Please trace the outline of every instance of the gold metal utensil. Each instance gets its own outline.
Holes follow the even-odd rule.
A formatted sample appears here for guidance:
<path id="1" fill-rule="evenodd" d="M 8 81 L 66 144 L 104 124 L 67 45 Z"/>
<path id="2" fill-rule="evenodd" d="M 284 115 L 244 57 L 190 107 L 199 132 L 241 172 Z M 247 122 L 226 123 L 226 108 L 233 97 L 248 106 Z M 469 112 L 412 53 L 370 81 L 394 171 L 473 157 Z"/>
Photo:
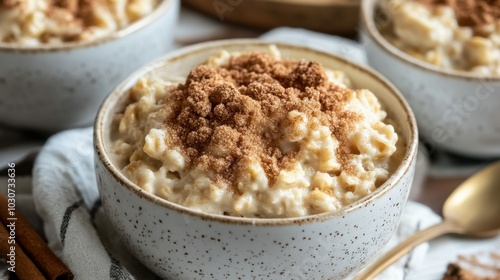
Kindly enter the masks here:
<path id="1" fill-rule="evenodd" d="M 444 219 L 441 223 L 416 233 L 398 245 L 357 276 L 354 280 L 367 280 L 372 279 L 401 257 L 409 252 L 412 248 L 421 243 L 444 234 L 452 233 L 475 237 L 488 237 L 497 235 L 500 231 L 500 160 L 488 166 L 472 176 L 460 185 L 447 199 L 443 207 L 443 215 Z"/>

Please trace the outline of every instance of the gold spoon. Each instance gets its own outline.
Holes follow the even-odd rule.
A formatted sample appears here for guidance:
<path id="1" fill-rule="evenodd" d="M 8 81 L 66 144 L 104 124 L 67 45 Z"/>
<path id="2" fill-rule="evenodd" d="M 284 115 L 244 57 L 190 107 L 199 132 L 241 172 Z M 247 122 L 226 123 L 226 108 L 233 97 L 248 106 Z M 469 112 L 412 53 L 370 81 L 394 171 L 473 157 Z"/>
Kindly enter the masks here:
<path id="1" fill-rule="evenodd" d="M 443 222 L 416 233 L 398 245 L 357 276 L 354 280 L 368 280 L 372 279 L 401 257 L 406 254 L 417 245 L 421 243 L 444 234 L 452 233 L 475 237 L 489 237 L 497 235 L 500 231 L 500 161 L 492 164 L 483 169 L 469 178 L 458 187 L 454 191 L 447 199 L 443 207 Z"/>

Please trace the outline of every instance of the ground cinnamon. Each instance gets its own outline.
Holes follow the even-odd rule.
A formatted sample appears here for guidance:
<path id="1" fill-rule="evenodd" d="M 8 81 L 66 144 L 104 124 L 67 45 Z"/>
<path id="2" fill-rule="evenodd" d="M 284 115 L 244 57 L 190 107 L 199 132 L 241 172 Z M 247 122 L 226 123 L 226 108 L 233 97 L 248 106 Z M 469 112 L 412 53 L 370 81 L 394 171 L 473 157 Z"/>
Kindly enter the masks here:
<path id="1" fill-rule="evenodd" d="M 109 8 L 99 0 L 43 0 L 47 1 L 47 14 L 49 14 L 51 18 L 55 19 L 62 24 L 78 24 L 86 27 L 95 25 L 96 24 L 94 16 L 95 10 L 105 10 Z M 25 5 L 26 0 L 0 0 L 0 7 L 13 8 L 20 4 Z M 36 0 L 41 2 L 42 0 Z"/>
<path id="2" fill-rule="evenodd" d="M 459 25 L 464 26 L 476 27 L 478 28 L 486 24 L 491 24 L 500 19 L 500 0 L 414 0 L 429 5 L 446 5 L 452 8 L 454 11 L 458 20 Z"/>
<path id="3" fill-rule="evenodd" d="M 3 225 L 2 228 L 12 222 L 9 218 L 16 218 L 15 223 L 15 231 L 16 243 L 21 246 L 27 257 L 37 266 L 38 270 L 42 272 L 46 279 L 55 280 L 73 279 L 73 275 L 69 269 L 52 251 L 47 245 L 43 238 L 33 229 L 22 215 L 17 210 L 14 216 L 9 215 L 8 208 L 8 202 L 4 196 L 0 195 L 0 219 Z M 1 248 L 7 243 L 2 240 Z M 18 272 L 21 269 L 17 269 L 15 273 L 19 276 Z M 24 278 L 27 279 L 38 279 L 36 278 Z M 31 269 L 30 271 L 34 273 Z"/>
<path id="4" fill-rule="evenodd" d="M 7 7 L 11 7 L 15 6 L 19 4 L 20 0 L 0 0 L 0 7 L 2 6 Z"/>
<path id="5" fill-rule="evenodd" d="M 187 164 L 196 166 L 201 165 L 207 170 L 213 171 L 217 179 L 234 186 L 247 165 L 247 161 L 259 161 L 272 185 L 282 169 L 286 169 L 295 162 L 296 149 L 282 150 L 279 145 L 285 138 L 285 127 L 293 127 L 287 113 L 295 110 L 302 113 L 309 119 L 318 119 L 322 125 L 329 127 L 340 144 L 336 154 L 344 170 L 349 170 L 350 164 L 351 148 L 346 138 L 352 123 L 358 119 L 356 114 L 346 110 L 345 102 L 353 91 L 336 85 L 328 80 L 324 69 L 319 63 L 302 60 L 280 60 L 261 52 L 251 52 L 232 57 L 227 65 L 215 68 L 203 65 L 192 70 L 189 75 L 185 84 L 179 85 L 167 98 L 164 104 L 171 104 L 172 113 L 165 123 L 170 134 L 169 140 L 173 146 L 180 147 L 187 156 Z"/>

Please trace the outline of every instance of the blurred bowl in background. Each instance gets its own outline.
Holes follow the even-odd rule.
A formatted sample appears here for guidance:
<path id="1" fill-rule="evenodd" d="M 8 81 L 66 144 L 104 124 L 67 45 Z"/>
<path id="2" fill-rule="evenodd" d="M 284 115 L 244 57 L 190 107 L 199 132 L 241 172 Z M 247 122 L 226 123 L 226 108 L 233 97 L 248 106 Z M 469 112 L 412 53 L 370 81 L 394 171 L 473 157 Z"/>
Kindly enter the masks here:
<path id="1" fill-rule="evenodd" d="M 421 135 L 431 147 L 431 149 L 439 148 L 466 156 L 480 158 L 500 157 L 500 82 L 500 77 L 489 77 L 456 70 L 439 68 L 411 56 L 405 53 L 389 43 L 378 31 L 375 16 L 375 9 L 380 0 L 364 0 L 361 6 L 361 37 L 366 51 L 369 64 L 395 84 L 407 99 L 415 114 Z"/>
<path id="2" fill-rule="evenodd" d="M 179 0 L 165 0 L 149 15 L 125 28 L 100 39 L 90 41 L 47 46 L 27 47 L 17 44 L 0 43 L 0 123 L 13 127 L 52 132 L 70 128 L 91 125 L 94 119 L 99 106 L 115 85 L 136 68 L 169 50 L 179 11 Z"/>

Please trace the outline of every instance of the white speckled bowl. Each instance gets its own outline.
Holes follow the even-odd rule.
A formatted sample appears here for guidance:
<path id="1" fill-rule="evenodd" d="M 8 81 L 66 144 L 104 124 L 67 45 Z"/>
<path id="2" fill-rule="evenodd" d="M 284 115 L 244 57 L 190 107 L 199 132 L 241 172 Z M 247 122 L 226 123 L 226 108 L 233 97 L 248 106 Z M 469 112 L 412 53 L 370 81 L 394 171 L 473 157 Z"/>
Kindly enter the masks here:
<path id="1" fill-rule="evenodd" d="M 500 77 L 480 77 L 468 72 L 442 69 L 414 58 L 387 42 L 378 31 L 376 23 L 385 24 L 387 20 L 376 22 L 374 15 L 375 6 L 380 0 L 364 0 L 362 4 L 361 29 L 361 37 L 367 53 L 369 64 L 385 76 L 398 87 L 408 100 L 415 114 L 421 134 L 430 144 L 459 154 L 475 157 L 500 157 L 500 99 Z"/>
<path id="2" fill-rule="evenodd" d="M 170 202 L 145 192 L 125 177 L 116 166 L 110 156 L 110 129 L 114 114 L 123 108 L 127 90 L 144 74 L 153 71 L 164 77 L 187 75 L 190 69 L 204 62 L 210 56 L 222 49 L 230 51 L 265 50 L 269 44 L 255 40 L 231 40 L 206 43 L 183 49 L 141 69 L 127 79 L 107 98 L 99 111 L 95 126 L 95 160 L 100 196 L 105 210 L 120 236 L 133 254 L 150 269 L 164 278 L 177 279 L 340 279 L 360 270 L 388 241 L 393 234 L 399 222 L 401 213 L 406 202 L 413 176 L 418 142 L 416 123 L 409 107 L 399 92 L 382 77 L 370 70 L 335 56 L 305 48 L 276 43 L 284 58 L 302 58 L 319 61 L 326 67 L 345 71 L 358 88 L 368 88 L 375 93 L 399 128 L 400 139 L 403 143 L 404 151 L 399 167 L 377 191 L 340 211 L 298 218 L 276 219 L 254 219 L 214 215 L 197 212 Z"/>
<path id="3" fill-rule="evenodd" d="M 173 32 L 178 17 L 179 0 L 164 0 L 152 14 L 126 28 L 100 39 L 88 42 L 63 44 L 58 46 L 25 47 L 0 43 L 0 122 L 9 126 L 52 132 L 69 128 L 90 125 L 94 120 L 100 104 L 116 85 L 134 70 L 145 63 L 165 53 L 170 46 Z"/>

